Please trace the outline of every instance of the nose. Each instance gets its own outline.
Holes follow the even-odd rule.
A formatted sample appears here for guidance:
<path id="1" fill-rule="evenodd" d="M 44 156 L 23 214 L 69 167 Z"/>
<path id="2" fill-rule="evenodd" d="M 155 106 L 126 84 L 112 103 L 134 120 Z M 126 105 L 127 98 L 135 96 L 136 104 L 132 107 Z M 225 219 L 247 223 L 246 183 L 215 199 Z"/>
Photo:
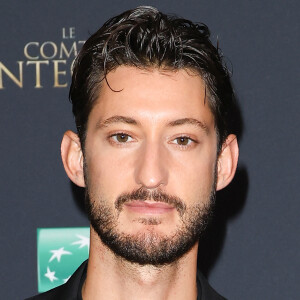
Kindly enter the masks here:
<path id="1" fill-rule="evenodd" d="M 140 185 L 148 189 L 154 189 L 159 187 L 163 185 L 167 185 L 168 179 L 168 174 L 167 161 L 166 150 L 163 146 L 156 142 L 146 142 L 140 149 L 136 165 L 135 172 L 135 179 L 138 185 Z"/>

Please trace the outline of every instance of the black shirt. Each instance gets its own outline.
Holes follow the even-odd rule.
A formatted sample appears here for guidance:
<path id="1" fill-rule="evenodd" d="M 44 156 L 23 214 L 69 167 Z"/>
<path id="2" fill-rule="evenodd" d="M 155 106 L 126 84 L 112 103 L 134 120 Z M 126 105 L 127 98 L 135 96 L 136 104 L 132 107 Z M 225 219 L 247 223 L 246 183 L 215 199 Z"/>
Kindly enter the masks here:
<path id="1" fill-rule="evenodd" d="M 87 268 L 87 261 L 82 263 L 82 264 L 65 284 L 46 292 L 27 299 L 25 300 L 83 300 L 82 297 L 81 292 L 83 284 L 86 278 Z M 213 289 L 209 284 L 202 274 L 198 271 L 197 278 L 197 285 L 198 293 L 197 300 L 227 300 L 221 296 L 215 291 Z"/>

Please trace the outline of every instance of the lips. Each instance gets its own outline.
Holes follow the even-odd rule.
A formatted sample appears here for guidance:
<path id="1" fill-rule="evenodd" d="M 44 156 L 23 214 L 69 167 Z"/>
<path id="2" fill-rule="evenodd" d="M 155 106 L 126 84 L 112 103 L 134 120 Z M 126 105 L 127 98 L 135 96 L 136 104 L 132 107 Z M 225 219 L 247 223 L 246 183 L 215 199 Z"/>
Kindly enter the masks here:
<path id="1" fill-rule="evenodd" d="M 175 209 L 174 208 L 174 207 L 166 203 L 160 202 L 151 202 L 134 200 L 126 203 L 125 206 L 126 207 L 131 211 L 139 213 L 148 214 L 159 214 L 168 213 Z"/>

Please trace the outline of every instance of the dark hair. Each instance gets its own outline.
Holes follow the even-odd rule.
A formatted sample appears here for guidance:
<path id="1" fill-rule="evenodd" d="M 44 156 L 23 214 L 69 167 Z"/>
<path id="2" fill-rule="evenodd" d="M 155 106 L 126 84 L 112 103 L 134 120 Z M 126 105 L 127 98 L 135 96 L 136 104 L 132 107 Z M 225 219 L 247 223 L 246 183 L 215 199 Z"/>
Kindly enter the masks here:
<path id="1" fill-rule="evenodd" d="M 208 102 L 215 119 L 215 125 L 218 138 L 218 149 L 219 151 L 228 134 L 232 132 L 231 123 L 231 110 L 235 99 L 230 80 L 229 72 L 222 62 L 220 51 L 213 46 L 209 38 L 210 34 L 207 26 L 203 24 L 196 24 L 188 20 L 166 15 L 151 7 L 142 6 L 125 12 L 109 20 L 95 33 L 85 43 L 75 61 L 69 97 L 73 105 L 73 111 L 78 132 L 83 148 L 85 139 L 86 128 L 89 114 L 99 94 L 101 83 L 109 72 L 121 65 L 135 66 L 139 68 L 149 68 L 154 67 L 172 70 L 189 69 L 200 75 L 205 83 Z"/>

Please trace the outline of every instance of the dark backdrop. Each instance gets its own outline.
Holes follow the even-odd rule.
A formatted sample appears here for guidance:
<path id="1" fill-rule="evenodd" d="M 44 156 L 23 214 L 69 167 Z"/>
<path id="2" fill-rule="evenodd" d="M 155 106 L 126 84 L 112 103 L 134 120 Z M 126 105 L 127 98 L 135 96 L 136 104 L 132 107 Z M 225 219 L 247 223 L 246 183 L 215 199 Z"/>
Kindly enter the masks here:
<path id="1" fill-rule="evenodd" d="M 222 294 L 230 299 L 299 299 L 300 292 L 299 277 L 300 262 L 299 245 L 299 215 L 300 205 L 298 192 L 299 182 L 299 23 L 299 2 L 295 0 L 275 1 L 242 1 L 238 0 L 226 1 L 182 1 L 178 0 L 150 1 L 34 1 L 10 1 L 0 3 L 0 67 L 2 76 L 0 82 L 0 165 L 1 233 L 0 237 L 1 277 L 1 299 L 21 299 L 37 293 L 36 255 L 36 227 L 88 226 L 88 222 L 74 193 L 74 189 L 65 175 L 60 158 L 60 141 L 65 130 L 74 128 L 71 106 L 68 101 L 69 70 L 74 54 L 74 41 L 77 47 L 108 18 L 127 9 L 143 4 L 153 5 L 167 13 L 174 13 L 193 20 L 206 23 L 211 29 L 214 44 L 217 39 L 229 65 L 233 70 L 233 81 L 239 101 L 243 123 L 240 140 L 240 162 L 237 176 L 232 185 L 218 195 L 217 220 L 210 229 L 211 235 L 205 239 L 199 261 L 211 284 Z"/>

